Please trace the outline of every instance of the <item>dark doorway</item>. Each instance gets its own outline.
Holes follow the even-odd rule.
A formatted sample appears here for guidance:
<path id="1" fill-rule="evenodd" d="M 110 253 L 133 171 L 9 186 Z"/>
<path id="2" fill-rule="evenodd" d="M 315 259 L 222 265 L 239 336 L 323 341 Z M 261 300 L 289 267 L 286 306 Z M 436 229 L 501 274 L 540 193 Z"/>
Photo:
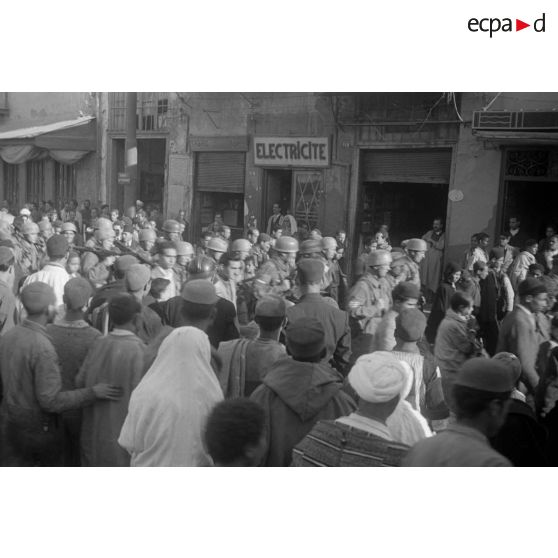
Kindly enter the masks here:
<path id="1" fill-rule="evenodd" d="M 366 182 L 362 184 L 359 220 L 356 229 L 359 236 L 357 244 L 357 253 L 362 249 L 364 238 L 373 236 L 382 224 L 388 225 L 391 245 L 395 247 L 399 246 L 403 240 L 415 237 L 421 237 L 430 229 L 435 218 L 440 217 L 445 221 L 447 206 L 448 184 L 411 183 L 407 182 Z"/>
<path id="2" fill-rule="evenodd" d="M 140 139 L 137 141 L 138 147 L 138 169 L 139 191 L 139 198 L 148 206 L 162 210 L 163 203 L 164 179 L 166 152 L 166 139 Z"/>
<path id="3" fill-rule="evenodd" d="M 545 227 L 552 225 L 557 229 L 558 223 L 558 215 L 556 209 L 558 205 L 558 180 L 553 182 L 519 181 L 505 181 L 505 198 L 503 212 L 502 228 L 508 229 L 509 217 L 517 217 L 520 221 L 522 230 L 530 237 L 541 240 L 545 235 Z"/>
<path id="4" fill-rule="evenodd" d="M 263 216 L 264 221 L 260 225 L 263 231 L 267 225 L 267 221 L 272 214 L 272 208 L 275 203 L 279 204 L 284 215 L 287 209 L 292 210 L 292 171 L 280 169 L 266 169 L 264 182 L 265 186 Z"/>

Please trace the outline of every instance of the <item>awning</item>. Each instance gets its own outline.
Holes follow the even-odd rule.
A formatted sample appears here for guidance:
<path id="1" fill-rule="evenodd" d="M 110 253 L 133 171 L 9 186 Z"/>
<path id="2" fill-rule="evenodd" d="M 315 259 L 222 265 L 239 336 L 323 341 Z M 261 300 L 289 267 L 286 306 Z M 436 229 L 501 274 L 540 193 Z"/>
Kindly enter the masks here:
<path id="1" fill-rule="evenodd" d="M 503 130 L 473 130 L 473 135 L 478 138 L 500 144 L 521 144 L 525 145 L 552 144 L 558 144 L 558 133 L 552 132 L 517 131 Z"/>
<path id="2" fill-rule="evenodd" d="M 72 164 L 80 160 L 88 153 L 96 150 L 96 126 L 95 117 L 88 116 L 71 120 L 45 125 L 14 130 L 0 133 L 0 158 L 9 164 L 19 164 L 31 160 L 44 158 L 48 156 L 63 164 Z"/>

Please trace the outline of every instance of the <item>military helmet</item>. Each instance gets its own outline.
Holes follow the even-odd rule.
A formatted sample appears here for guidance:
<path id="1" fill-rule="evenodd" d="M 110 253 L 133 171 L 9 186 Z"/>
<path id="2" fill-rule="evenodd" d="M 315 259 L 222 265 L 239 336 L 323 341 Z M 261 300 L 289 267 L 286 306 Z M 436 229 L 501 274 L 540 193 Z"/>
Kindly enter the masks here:
<path id="1" fill-rule="evenodd" d="M 426 251 L 427 249 L 427 244 L 424 240 L 416 238 L 413 238 L 408 240 L 405 246 L 406 250 L 417 251 Z"/>
<path id="2" fill-rule="evenodd" d="M 323 249 L 323 245 L 322 240 L 316 239 L 308 239 L 303 241 L 300 245 L 299 252 L 301 255 L 310 254 L 317 254 L 321 253 Z"/>
<path id="3" fill-rule="evenodd" d="M 193 245 L 189 243 L 184 241 L 177 241 L 179 242 L 175 242 L 175 244 L 177 252 L 177 256 L 183 256 L 194 255 L 194 250 Z"/>
<path id="4" fill-rule="evenodd" d="M 65 222 L 62 224 L 61 231 L 63 232 L 67 231 L 71 231 L 77 234 L 77 229 L 74 223 L 70 222 Z"/>
<path id="5" fill-rule="evenodd" d="M 138 232 L 139 241 L 155 241 L 157 237 L 156 233 L 153 229 L 149 228 L 143 228 L 145 229 L 140 229 L 139 234 Z"/>
<path id="6" fill-rule="evenodd" d="M 163 231 L 169 233 L 180 233 L 180 225 L 177 220 L 169 219 L 165 221 L 164 222 L 162 228 Z"/>
<path id="7" fill-rule="evenodd" d="M 21 226 L 21 232 L 24 234 L 28 234 L 39 233 L 39 227 L 35 222 L 29 221 L 25 221 Z"/>
<path id="8" fill-rule="evenodd" d="M 228 243 L 224 239 L 217 237 L 212 237 L 207 244 L 207 249 L 223 253 L 227 252 L 228 247 Z"/>
<path id="9" fill-rule="evenodd" d="M 331 237 L 325 237 L 322 239 L 323 249 L 327 249 L 331 248 L 333 249 L 337 249 L 337 242 L 335 238 Z"/>
<path id="10" fill-rule="evenodd" d="M 240 251 L 246 251 L 246 252 L 250 251 L 250 250 L 252 246 L 251 244 L 247 239 L 241 238 L 233 241 L 230 248 L 231 252 Z"/>
<path id="11" fill-rule="evenodd" d="M 187 266 L 187 270 L 189 274 L 194 275 L 209 275 L 215 272 L 216 266 L 214 260 L 206 256 L 200 255 L 192 259 Z"/>
<path id="12" fill-rule="evenodd" d="M 383 250 L 373 250 L 368 256 L 366 262 L 368 267 L 372 267 L 386 265 L 391 265 L 392 259 L 390 252 Z"/>
<path id="13" fill-rule="evenodd" d="M 295 238 L 288 236 L 281 236 L 276 242 L 274 248 L 277 252 L 290 253 L 294 253 L 298 252 L 299 248 L 299 243 Z"/>

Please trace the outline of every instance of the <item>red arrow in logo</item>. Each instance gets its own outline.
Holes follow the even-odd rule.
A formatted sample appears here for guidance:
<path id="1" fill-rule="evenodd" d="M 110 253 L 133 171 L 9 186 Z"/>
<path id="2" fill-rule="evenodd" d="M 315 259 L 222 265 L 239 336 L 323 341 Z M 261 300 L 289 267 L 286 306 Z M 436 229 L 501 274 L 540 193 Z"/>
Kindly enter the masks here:
<path id="1" fill-rule="evenodd" d="M 523 22 L 522 20 L 516 19 L 516 31 L 519 31 L 524 29 L 531 26 L 530 25 L 530 24 Z"/>

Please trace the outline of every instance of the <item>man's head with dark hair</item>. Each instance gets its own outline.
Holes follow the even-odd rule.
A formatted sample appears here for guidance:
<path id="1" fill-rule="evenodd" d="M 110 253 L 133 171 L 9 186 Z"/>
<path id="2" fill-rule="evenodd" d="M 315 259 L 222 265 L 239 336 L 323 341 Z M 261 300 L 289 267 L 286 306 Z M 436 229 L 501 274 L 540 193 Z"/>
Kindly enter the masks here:
<path id="1" fill-rule="evenodd" d="M 524 250 L 525 251 L 530 253 L 534 255 L 537 253 L 538 247 L 538 242 L 536 239 L 530 238 L 525 241 Z"/>
<path id="2" fill-rule="evenodd" d="M 450 299 L 450 306 L 453 311 L 457 313 L 461 313 L 467 308 L 472 308 L 473 302 L 470 296 L 460 291 L 455 291 L 457 292 L 453 293 Z"/>
<path id="3" fill-rule="evenodd" d="M 140 302 L 133 296 L 127 293 L 123 293 L 114 296 L 111 299 L 108 306 L 109 317 L 115 326 L 123 326 L 132 322 L 137 314 L 141 313 L 142 308 Z"/>
<path id="4" fill-rule="evenodd" d="M 160 300 L 164 292 L 167 288 L 170 283 L 170 280 L 163 278 L 156 278 L 152 280 L 150 291 L 149 294 L 156 300 Z"/>
<path id="5" fill-rule="evenodd" d="M 207 420 L 204 436 L 206 448 L 216 466 L 257 466 L 263 455 L 264 443 L 265 414 L 262 407 L 249 399 L 230 399 L 217 404 L 211 412 Z"/>

